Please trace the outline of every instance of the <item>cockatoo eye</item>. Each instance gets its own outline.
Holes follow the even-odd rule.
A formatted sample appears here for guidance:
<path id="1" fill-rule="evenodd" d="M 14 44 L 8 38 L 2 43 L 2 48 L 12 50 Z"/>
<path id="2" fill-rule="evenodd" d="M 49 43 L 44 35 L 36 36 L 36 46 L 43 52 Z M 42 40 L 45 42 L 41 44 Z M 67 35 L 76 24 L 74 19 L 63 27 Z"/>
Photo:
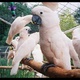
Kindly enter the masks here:
<path id="1" fill-rule="evenodd" d="M 40 12 L 40 14 L 43 14 L 43 12 Z"/>

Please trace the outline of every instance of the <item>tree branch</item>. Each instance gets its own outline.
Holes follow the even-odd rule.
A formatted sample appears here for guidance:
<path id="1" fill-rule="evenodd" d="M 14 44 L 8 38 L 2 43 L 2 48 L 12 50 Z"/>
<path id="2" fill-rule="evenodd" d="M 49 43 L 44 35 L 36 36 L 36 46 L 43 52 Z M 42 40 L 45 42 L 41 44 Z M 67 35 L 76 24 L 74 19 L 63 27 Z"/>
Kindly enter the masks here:
<path id="1" fill-rule="evenodd" d="M 24 59 L 20 62 L 31 67 L 35 70 L 45 75 L 46 76 L 50 77 L 51 78 L 80 78 L 80 69 L 77 69 L 67 70 L 57 67 L 52 67 L 48 68 L 47 72 L 44 74 L 42 70 L 41 72 L 41 68 L 43 64 L 39 62 L 32 60 L 28 61 L 27 59 Z"/>
<path id="2" fill-rule="evenodd" d="M 0 17 L 0 21 L 1 21 L 9 25 L 11 25 L 11 23 L 1 18 Z"/>

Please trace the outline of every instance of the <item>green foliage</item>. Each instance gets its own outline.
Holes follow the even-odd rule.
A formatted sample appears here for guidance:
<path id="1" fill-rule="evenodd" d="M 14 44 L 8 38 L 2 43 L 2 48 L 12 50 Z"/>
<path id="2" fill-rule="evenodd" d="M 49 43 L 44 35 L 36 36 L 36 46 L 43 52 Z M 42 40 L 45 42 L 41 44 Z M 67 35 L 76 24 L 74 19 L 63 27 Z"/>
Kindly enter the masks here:
<path id="1" fill-rule="evenodd" d="M 7 65 L 7 59 L 1 58 L 0 56 L 0 66 L 4 66 Z"/>
<path id="2" fill-rule="evenodd" d="M 66 9 L 65 12 L 64 10 L 60 16 L 60 24 L 62 31 L 65 31 L 70 29 L 76 26 L 77 24 L 72 14 L 71 14 L 69 9 Z M 71 37 L 71 33 L 68 33 L 67 35 L 70 39 Z"/>
<path id="3" fill-rule="evenodd" d="M 39 30 L 38 26 L 31 23 L 29 23 L 28 26 L 30 26 L 31 30 L 31 33 L 38 32 L 39 32 Z"/>
<path id="4" fill-rule="evenodd" d="M 80 24 L 80 7 L 79 7 L 75 10 L 74 17 L 75 19 L 78 24 Z"/>
<path id="5" fill-rule="evenodd" d="M 5 39 L 6 40 L 9 28 L 9 25 L 7 25 L 2 22 L 0 22 L 0 46 L 3 45 L 7 44 L 5 43 Z"/>
<path id="6" fill-rule="evenodd" d="M 0 69 L 0 78 L 34 78 L 35 77 L 35 73 L 31 71 L 27 70 L 23 70 L 19 69 L 17 74 L 15 75 L 10 75 L 10 73 L 11 69 Z M 12 64 L 12 60 L 11 59 L 9 64 L 7 64 L 7 59 L 5 58 L 1 58 L 0 56 L 0 66 L 10 66 Z"/>

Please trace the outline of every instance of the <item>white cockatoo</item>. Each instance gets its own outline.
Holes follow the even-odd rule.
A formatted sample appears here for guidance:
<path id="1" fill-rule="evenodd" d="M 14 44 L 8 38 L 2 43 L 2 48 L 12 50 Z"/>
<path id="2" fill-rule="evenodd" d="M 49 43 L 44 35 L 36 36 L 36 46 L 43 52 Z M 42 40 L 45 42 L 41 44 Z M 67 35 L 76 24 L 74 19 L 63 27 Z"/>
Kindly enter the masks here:
<path id="1" fill-rule="evenodd" d="M 43 64 L 44 59 L 43 58 L 43 54 L 40 47 L 40 44 L 37 44 L 34 48 L 33 52 L 32 50 L 32 55 L 35 61 L 39 62 Z M 41 78 L 42 76 L 43 78 L 43 74 L 42 74 L 38 72 L 35 74 Z"/>
<path id="2" fill-rule="evenodd" d="M 19 37 L 20 37 L 18 41 L 17 50 L 18 50 L 21 45 L 27 40 L 30 34 L 31 28 L 29 26 L 25 26 L 27 27 L 23 27 L 20 31 L 19 33 Z M 21 67 L 23 69 L 25 66 L 23 63 Z"/>
<path id="3" fill-rule="evenodd" d="M 80 60 L 80 28 L 77 28 L 73 30 L 72 33 L 72 42 L 75 49 L 78 54 Z"/>
<path id="4" fill-rule="evenodd" d="M 20 35 L 11 41 L 11 45 L 13 46 L 13 50 L 11 47 L 8 53 L 8 58 L 7 56 L 8 59 L 8 63 L 9 61 L 9 59 L 13 58 L 16 54 L 16 52 L 18 49 L 25 41 L 28 37 L 29 35 L 29 33 L 31 30 L 29 26 L 25 26 L 27 27 L 23 27 L 20 31 L 19 34 Z"/>
<path id="5" fill-rule="evenodd" d="M 11 45 L 13 46 L 16 51 L 18 43 L 20 37 L 18 36 L 16 37 L 14 37 L 16 38 L 11 41 Z"/>
<path id="6" fill-rule="evenodd" d="M 16 50 L 17 48 L 19 37 L 20 36 L 16 37 L 15 36 L 15 40 L 14 38 L 11 42 L 12 47 L 9 48 L 8 55 L 7 56 L 8 62 L 9 64 L 9 60 L 13 58 L 15 55 Z"/>
<path id="7" fill-rule="evenodd" d="M 13 40 L 14 36 L 19 33 L 22 28 L 27 24 L 31 22 L 32 15 L 26 15 L 28 16 L 18 17 L 16 18 L 11 25 L 10 30 L 9 28 L 8 36 L 6 40 L 6 43 L 10 45 L 12 40 Z"/>
<path id="8" fill-rule="evenodd" d="M 73 46 L 71 41 L 61 30 L 60 25 L 60 21 L 59 17 L 57 13 L 57 7 L 56 9 L 55 6 L 54 5 L 52 9 L 51 8 L 43 5 L 44 6 L 37 6 L 32 9 L 32 13 L 33 15 L 32 20 L 34 24 L 40 25 L 39 31 L 40 33 L 40 45 L 42 52 L 50 64 L 51 63 L 52 63 L 59 67 L 60 67 L 67 70 L 71 70 L 71 63 L 70 59 L 72 58 L 73 60 L 74 66 L 79 67 L 80 67 L 80 62 L 77 54 Z M 54 2 L 51 2 L 52 5 Z M 56 6 L 57 4 L 58 4 L 57 2 Z M 54 8 L 55 8 L 54 10 L 53 9 Z"/>
<path id="9" fill-rule="evenodd" d="M 11 75 L 16 75 L 18 70 L 18 68 L 20 61 L 24 58 L 30 58 L 31 54 L 31 53 L 34 49 L 34 48 L 37 44 L 38 42 L 39 44 L 39 32 L 34 32 L 36 33 L 32 33 L 24 43 L 20 46 L 16 52 L 16 54 L 13 59 L 12 64 L 12 68 L 10 74 Z"/>
<path id="10" fill-rule="evenodd" d="M 17 49 L 27 40 L 30 34 L 31 28 L 29 26 L 25 26 L 27 27 L 24 27 L 20 30 L 19 35 L 20 39 L 19 37 Z"/>

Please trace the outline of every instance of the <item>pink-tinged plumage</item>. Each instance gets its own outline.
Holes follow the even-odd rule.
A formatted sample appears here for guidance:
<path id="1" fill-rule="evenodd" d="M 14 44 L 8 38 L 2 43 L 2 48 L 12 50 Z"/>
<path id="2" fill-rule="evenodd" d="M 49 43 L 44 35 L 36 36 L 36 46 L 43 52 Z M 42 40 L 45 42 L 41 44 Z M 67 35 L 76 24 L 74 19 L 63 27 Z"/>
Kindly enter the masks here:
<path id="1" fill-rule="evenodd" d="M 72 42 L 75 49 L 78 54 L 80 60 L 80 28 L 77 28 L 73 30 L 72 35 Z"/>
<path id="2" fill-rule="evenodd" d="M 19 36 L 17 37 L 11 41 L 11 42 L 13 49 L 9 50 L 7 57 L 8 61 L 9 64 L 9 60 L 14 58 L 16 51 L 18 43 Z"/>
<path id="3" fill-rule="evenodd" d="M 33 52 L 32 50 L 32 55 L 35 61 L 39 62 L 43 64 L 44 58 L 43 59 L 43 54 L 40 47 L 40 44 L 37 44 L 34 48 Z M 35 74 L 40 77 L 44 77 L 42 76 L 44 75 L 38 72 Z"/>
<path id="4" fill-rule="evenodd" d="M 18 17 L 16 18 L 11 25 L 8 35 L 6 42 L 6 43 L 10 45 L 12 40 L 13 40 L 14 36 L 19 33 L 22 28 L 27 24 L 31 22 L 32 15 L 26 15 L 28 16 Z"/>
<path id="5" fill-rule="evenodd" d="M 25 26 L 27 27 L 24 27 L 20 30 L 19 35 L 20 39 L 19 37 L 17 49 L 28 39 L 29 35 L 30 35 L 28 31 L 31 30 L 29 26 Z"/>
<path id="6" fill-rule="evenodd" d="M 12 66 L 14 67 L 12 67 L 10 75 L 14 75 L 17 74 L 19 64 L 22 59 L 28 57 L 26 58 L 30 58 L 31 53 L 34 49 L 34 48 L 37 44 L 39 41 L 39 34 L 40 33 L 36 32 L 32 34 L 28 37 L 28 38 L 18 49 L 14 58 L 13 57 Z"/>
<path id="7" fill-rule="evenodd" d="M 55 10 L 59 9 L 58 8 L 58 2 L 42 2 L 43 5 L 49 8 L 54 11 Z"/>
<path id="8" fill-rule="evenodd" d="M 60 25 L 60 21 L 59 17 L 57 13 L 57 12 L 56 8 L 55 10 L 51 10 L 50 7 L 42 6 L 37 6 L 32 9 L 32 13 L 37 15 L 41 18 L 42 22 L 39 29 L 40 35 L 40 44 L 42 52 L 47 59 L 49 63 L 51 63 L 55 64 L 55 65 L 65 69 L 68 70 L 72 69 L 71 68 L 71 57 L 73 60 L 74 66 L 79 67 L 80 67 L 80 62 L 77 54 L 72 44 L 72 42 L 61 30 Z M 54 9 L 54 6 L 53 7 Z"/>
<path id="9" fill-rule="evenodd" d="M 19 33 L 19 36 L 15 37 L 16 38 L 12 40 L 11 43 L 14 49 L 13 50 L 9 50 L 7 58 L 8 58 L 8 63 L 10 59 L 11 59 L 12 57 L 13 59 L 16 54 L 16 52 L 21 45 L 25 42 L 25 39 L 26 41 L 29 35 L 28 30 L 30 30 L 30 28 L 31 27 L 27 26 L 23 28 L 22 28 Z"/>

